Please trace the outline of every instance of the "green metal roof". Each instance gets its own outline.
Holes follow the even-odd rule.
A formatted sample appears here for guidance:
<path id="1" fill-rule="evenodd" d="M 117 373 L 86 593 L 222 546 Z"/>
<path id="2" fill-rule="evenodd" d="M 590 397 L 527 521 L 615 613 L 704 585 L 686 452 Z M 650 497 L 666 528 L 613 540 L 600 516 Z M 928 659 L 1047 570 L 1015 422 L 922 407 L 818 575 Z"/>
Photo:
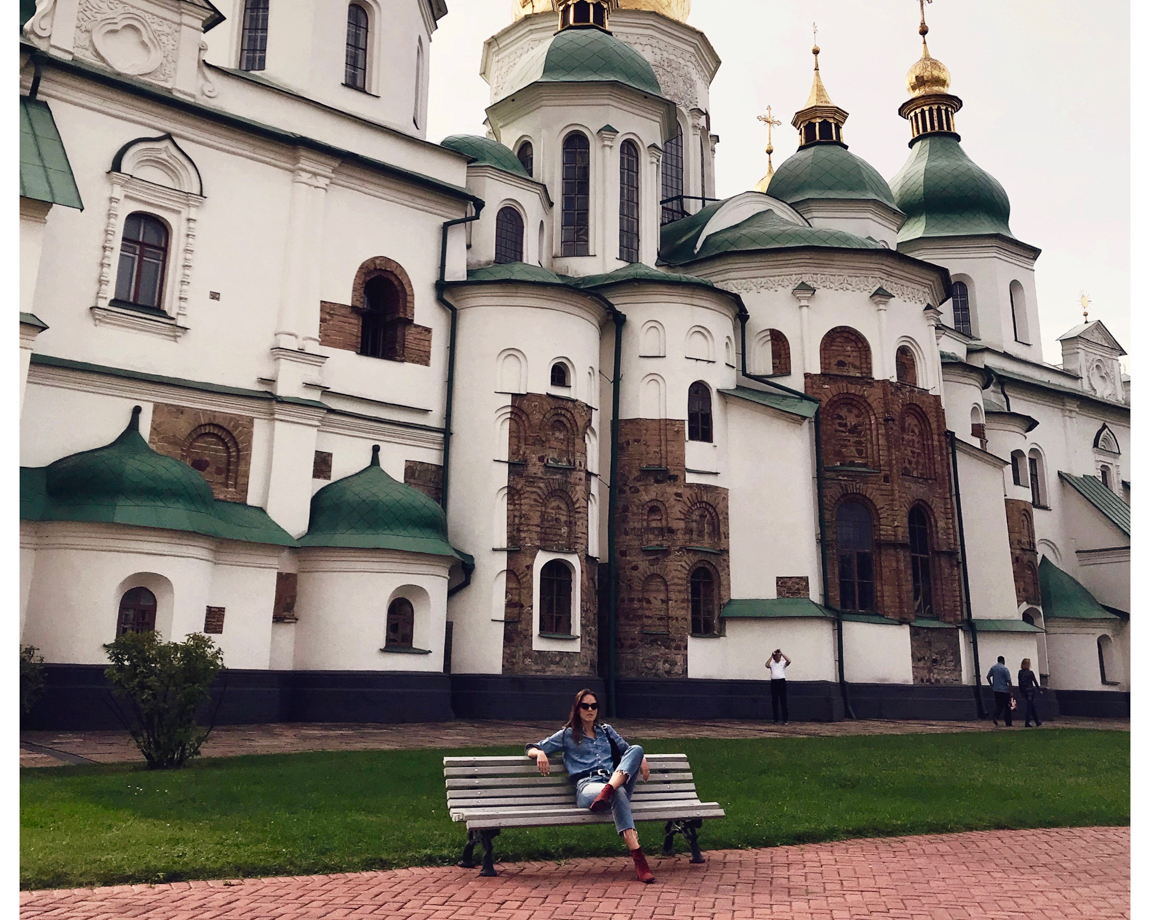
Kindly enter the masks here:
<path id="1" fill-rule="evenodd" d="M 752 402 L 803 418 L 813 418 L 819 407 L 819 401 L 814 398 L 794 396 L 778 391 L 762 391 L 746 387 L 737 386 L 732 389 L 719 389 L 719 393 Z"/>
<path id="2" fill-rule="evenodd" d="M 665 272 L 640 262 L 634 262 L 608 273 L 572 279 L 574 285 L 581 288 L 594 288 L 634 281 L 649 281 L 659 283 L 697 285 L 712 288 L 716 287 L 712 282 L 689 274 Z"/>
<path id="3" fill-rule="evenodd" d="M 1006 191 L 998 181 L 969 158 L 955 137 L 944 135 L 929 135 L 914 141 L 909 159 L 890 183 L 896 206 L 908 216 L 898 235 L 899 244 L 921 238 L 1001 234 L 1013 238 L 1009 225 L 1010 205 Z"/>
<path id="4" fill-rule="evenodd" d="M 374 445 L 370 463 L 364 470 L 323 487 L 312 497 L 308 532 L 297 541 L 301 547 L 334 547 L 384 549 L 466 558 L 451 546 L 448 539 L 446 517 L 440 505 L 421 492 L 392 478 L 379 465 L 379 445 Z"/>
<path id="5" fill-rule="evenodd" d="M 824 618 L 835 619 L 836 615 L 832 610 L 819 604 L 808 598 L 776 598 L 774 599 L 733 599 L 728 601 L 721 613 L 721 618 Z"/>
<path id="6" fill-rule="evenodd" d="M 20 324 L 32 326 L 42 331 L 48 329 L 48 325 L 41 320 L 34 314 L 27 312 L 20 312 Z"/>
<path id="7" fill-rule="evenodd" d="M 973 621 L 977 632 L 1015 632 L 1019 633 L 1034 632 L 1042 633 L 1043 630 L 1020 619 L 987 619 L 975 618 Z M 968 628 L 968 622 L 963 622 L 963 628 Z"/>
<path id="8" fill-rule="evenodd" d="M 1095 475 L 1076 476 L 1060 471 L 1059 478 L 1073 488 L 1128 537 L 1131 535 L 1131 512 L 1130 505 L 1108 488 Z"/>
<path id="9" fill-rule="evenodd" d="M 467 281 L 471 282 L 480 281 L 515 281 L 565 285 L 566 281 L 558 275 L 540 266 L 519 262 L 499 263 L 468 270 Z"/>
<path id="10" fill-rule="evenodd" d="M 766 191 L 769 196 L 791 204 L 804 200 L 828 199 L 876 200 L 895 208 L 893 195 L 886 181 L 869 163 L 852 153 L 843 145 L 835 143 L 812 144 L 801 149 L 784 161 L 774 174 Z"/>
<path id="11" fill-rule="evenodd" d="M 153 451 L 139 433 L 140 407 L 134 407 L 130 423 L 119 437 L 109 445 L 64 457 L 43 468 L 21 468 L 21 518 L 26 520 L 112 523 L 198 533 L 210 537 L 293 547 L 296 541 L 270 519 L 262 509 L 235 503 L 217 501 L 203 476 L 186 464 Z"/>
<path id="12" fill-rule="evenodd" d="M 1039 577 L 1044 619 L 1055 619 L 1115 620 L 1120 618 L 1103 608 L 1088 590 L 1075 579 L 1056 565 L 1044 555 L 1039 564 Z"/>
<path id="13" fill-rule="evenodd" d="M 614 82 L 657 96 L 662 96 L 662 89 L 651 65 L 638 51 L 609 33 L 597 28 L 568 28 L 560 31 L 549 41 L 530 53 L 510 75 L 505 97 L 533 83 Z"/>
<path id="14" fill-rule="evenodd" d="M 20 196 L 82 210 L 83 206 L 63 142 L 49 107 L 45 102 L 22 95 L 20 102 Z"/>
<path id="15" fill-rule="evenodd" d="M 475 161 L 468 165 L 490 165 L 513 174 L 531 178 L 516 155 L 507 147 L 489 138 L 471 135 L 452 135 L 440 142 L 442 146 L 470 157 Z"/>
<path id="16" fill-rule="evenodd" d="M 20 26 L 22 30 L 29 19 L 34 15 L 36 4 L 35 0 L 20 0 Z"/>

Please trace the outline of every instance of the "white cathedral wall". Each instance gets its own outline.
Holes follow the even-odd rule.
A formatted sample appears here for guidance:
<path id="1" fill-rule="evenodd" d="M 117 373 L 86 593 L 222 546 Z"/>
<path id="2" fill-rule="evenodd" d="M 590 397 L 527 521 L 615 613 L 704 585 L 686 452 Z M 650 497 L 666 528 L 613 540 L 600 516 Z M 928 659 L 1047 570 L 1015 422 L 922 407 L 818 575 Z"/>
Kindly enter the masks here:
<path id="1" fill-rule="evenodd" d="M 1023 633 L 988 631 L 978 631 L 979 661 L 982 672 L 978 677 L 978 684 L 983 687 L 989 687 L 986 676 L 990 669 L 997 661 L 998 656 L 1005 657 L 1005 666 L 1010 670 L 1012 686 L 1017 686 L 1017 674 L 1023 659 L 1030 658 L 1034 671 L 1039 661 L 1038 652 L 1038 633 L 1029 632 Z M 1048 648 L 1048 652 L 1051 656 L 1052 673 L 1056 666 L 1053 660 L 1053 650 Z"/>
<path id="2" fill-rule="evenodd" d="M 1005 506 L 1003 498 L 1003 470 L 1001 464 L 987 455 L 960 446 L 958 450 L 958 472 L 962 506 L 967 569 L 969 577 L 971 613 L 975 619 L 1013 619 L 1019 617 L 1016 601 Z"/>
<path id="3" fill-rule="evenodd" d="M 843 626 L 844 678 L 851 683 L 878 683 L 913 684 L 913 675 L 911 653 L 910 626 L 877 624 L 843 621 Z"/>
<path id="4" fill-rule="evenodd" d="M 719 638 L 688 638 L 688 679 L 770 680 L 765 663 L 774 648 L 781 648 L 793 662 L 787 669 L 787 679 L 791 681 L 837 681 L 834 625 L 832 621 L 812 618 L 729 618 L 723 620 L 724 635 Z"/>
<path id="5" fill-rule="evenodd" d="M 487 265 L 495 259 L 496 227 L 498 214 L 505 207 L 511 207 L 519 213 L 524 222 L 523 257 L 521 261 L 533 265 L 548 265 L 551 257 L 552 209 L 546 202 L 546 187 L 527 178 L 511 175 L 493 167 L 473 165 L 469 167 L 467 181 L 469 190 L 487 202 L 479 220 L 471 225 L 471 238 L 467 256 L 469 267 Z M 512 140 L 508 145 L 514 150 L 522 139 Z"/>
<path id="6" fill-rule="evenodd" d="M 1050 667 L 1050 686 L 1055 689 L 1124 692 L 1130 690 L 1129 670 L 1130 662 L 1128 641 L 1123 634 L 1115 640 L 1116 633 L 1128 634 L 1129 630 L 1115 625 L 1113 621 L 1075 620 L 1051 620 L 1047 619 L 1047 644 Z M 1107 678 L 1117 682 L 1111 685 L 1102 683 L 1098 660 L 1097 641 L 1102 636 L 1109 636 L 1123 653 L 1119 659 L 1120 673 L 1112 675 L 1108 669 Z"/>
<path id="7" fill-rule="evenodd" d="M 123 432 L 131 419 L 132 407 L 141 405 L 140 430 L 145 439 L 150 428 L 152 405 L 150 400 L 133 397 L 113 396 L 79 388 L 43 385 L 36 382 L 36 368 L 33 367 L 25 399 L 25 409 L 21 416 L 20 465 L 30 467 L 45 466 L 65 456 L 110 444 Z"/>
<path id="8" fill-rule="evenodd" d="M 272 628 L 272 612 L 274 603 L 280 547 L 260 547 L 228 543 L 221 546 L 211 573 L 211 587 L 207 604 L 225 607 L 223 633 L 210 636 L 223 651 L 225 665 L 230 668 L 265 669 L 269 668 Z M 204 629 L 201 621 L 199 632 Z"/>

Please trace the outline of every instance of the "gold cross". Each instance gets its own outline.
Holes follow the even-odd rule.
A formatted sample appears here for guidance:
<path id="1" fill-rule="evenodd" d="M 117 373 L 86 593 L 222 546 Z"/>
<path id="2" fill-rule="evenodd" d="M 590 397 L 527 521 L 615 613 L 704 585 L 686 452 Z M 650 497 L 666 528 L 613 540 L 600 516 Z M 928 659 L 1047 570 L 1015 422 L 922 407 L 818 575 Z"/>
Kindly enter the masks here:
<path id="1" fill-rule="evenodd" d="M 1084 321 L 1089 321 L 1089 310 L 1092 304 L 1090 298 L 1085 292 L 1080 292 L 1080 303 L 1083 309 L 1083 313 Z"/>
<path id="2" fill-rule="evenodd" d="M 768 143 L 766 151 L 768 154 L 773 153 L 772 128 L 775 126 L 781 126 L 781 121 L 773 117 L 772 106 L 768 106 L 766 110 L 766 114 L 757 116 L 757 120 L 767 125 L 768 129 Z"/>
<path id="3" fill-rule="evenodd" d="M 817 22 L 813 23 L 814 42 L 817 46 L 817 33 L 818 31 Z"/>

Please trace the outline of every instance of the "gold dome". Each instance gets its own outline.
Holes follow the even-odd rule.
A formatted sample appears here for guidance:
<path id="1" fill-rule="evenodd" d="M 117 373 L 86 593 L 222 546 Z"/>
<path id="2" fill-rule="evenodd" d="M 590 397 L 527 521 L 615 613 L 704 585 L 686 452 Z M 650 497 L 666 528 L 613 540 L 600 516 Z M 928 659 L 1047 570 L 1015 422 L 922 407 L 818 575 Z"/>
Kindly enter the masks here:
<path id="1" fill-rule="evenodd" d="M 620 0 L 620 7 L 624 9 L 637 9 L 653 11 L 684 23 L 690 14 L 691 0 Z M 514 8 L 514 16 L 516 20 L 533 13 L 554 13 L 552 0 L 513 0 Z"/>
<path id="2" fill-rule="evenodd" d="M 930 56 L 926 43 L 924 38 L 922 56 L 908 71 L 906 79 L 907 90 L 911 97 L 915 98 L 930 94 L 948 94 L 950 86 L 951 76 L 947 67 L 939 61 Z"/>

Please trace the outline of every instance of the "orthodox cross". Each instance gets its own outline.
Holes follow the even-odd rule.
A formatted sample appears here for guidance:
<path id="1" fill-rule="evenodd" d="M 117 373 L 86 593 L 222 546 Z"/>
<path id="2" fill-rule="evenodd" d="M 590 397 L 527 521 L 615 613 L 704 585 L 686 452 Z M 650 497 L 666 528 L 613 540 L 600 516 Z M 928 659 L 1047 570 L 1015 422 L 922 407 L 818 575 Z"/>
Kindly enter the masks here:
<path id="1" fill-rule="evenodd" d="M 768 106 L 766 110 L 766 114 L 757 116 L 757 119 L 767 125 L 768 129 L 768 143 L 766 151 L 769 154 L 773 153 L 772 130 L 774 126 L 781 126 L 781 121 L 773 117 L 772 106 Z"/>
<path id="2" fill-rule="evenodd" d="M 1085 292 L 1080 292 L 1080 303 L 1083 309 L 1083 313 L 1084 321 L 1089 322 L 1089 309 L 1091 305 L 1091 300 Z"/>

